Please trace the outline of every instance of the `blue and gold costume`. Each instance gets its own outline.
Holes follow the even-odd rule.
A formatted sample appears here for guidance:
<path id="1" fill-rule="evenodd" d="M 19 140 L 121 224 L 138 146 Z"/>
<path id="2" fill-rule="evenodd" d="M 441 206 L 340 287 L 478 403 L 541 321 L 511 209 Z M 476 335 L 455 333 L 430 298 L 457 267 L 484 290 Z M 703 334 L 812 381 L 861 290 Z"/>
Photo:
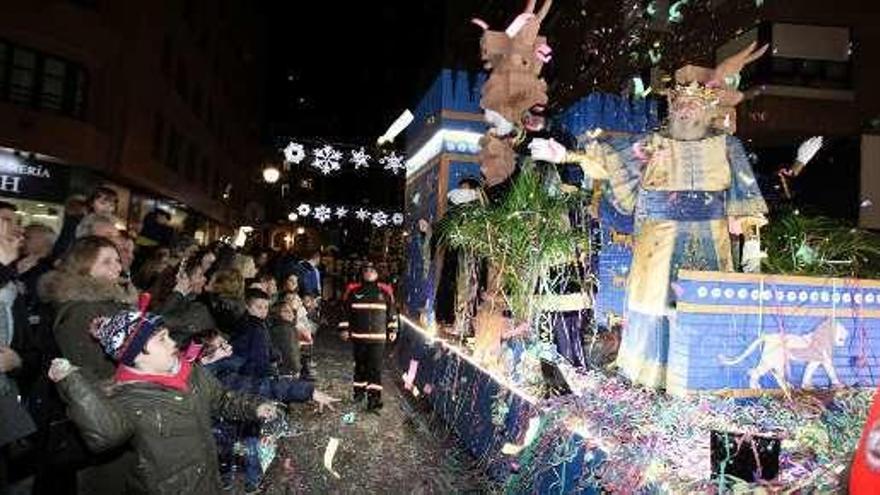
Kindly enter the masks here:
<path id="1" fill-rule="evenodd" d="M 589 176 L 606 179 L 605 193 L 613 206 L 623 214 L 634 215 L 635 223 L 633 259 L 628 281 L 625 322 L 617 363 L 624 375 L 636 383 L 655 388 L 665 387 L 670 325 L 674 319 L 672 283 L 680 269 L 724 271 L 734 270 L 728 222 L 762 226 L 767 208 L 741 142 L 730 135 L 715 135 L 694 141 L 676 140 L 660 134 L 651 134 L 633 139 L 616 139 L 607 144 L 591 144 L 585 153 L 571 153 L 567 160 L 579 162 Z"/>

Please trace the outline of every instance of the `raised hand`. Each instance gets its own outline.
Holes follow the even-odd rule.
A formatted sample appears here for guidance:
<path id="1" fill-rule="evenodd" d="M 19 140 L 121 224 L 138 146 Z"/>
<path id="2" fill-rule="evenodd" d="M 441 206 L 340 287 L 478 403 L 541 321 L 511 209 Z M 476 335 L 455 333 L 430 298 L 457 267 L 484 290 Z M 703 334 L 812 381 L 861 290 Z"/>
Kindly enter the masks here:
<path id="1" fill-rule="evenodd" d="M 505 136 L 513 131 L 514 128 L 513 124 L 506 119 L 500 114 L 493 110 L 487 109 L 484 113 L 484 120 L 494 129 L 496 134 L 500 136 Z"/>
<path id="2" fill-rule="evenodd" d="M 537 138 L 532 140 L 528 146 L 531 152 L 532 157 L 536 160 L 544 161 L 552 163 L 561 163 L 565 158 L 567 151 L 564 146 L 552 139 L 547 139 Z"/>
<path id="3" fill-rule="evenodd" d="M 67 359 L 59 358 L 52 359 L 51 365 L 48 371 L 48 376 L 53 382 L 57 383 L 63 380 L 73 372 L 79 368 L 72 365 Z"/>
<path id="4" fill-rule="evenodd" d="M 0 372 L 6 373 L 20 367 L 22 363 L 20 356 L 11 348 L 4 346 L 0 346 Z"/>
<path id="5" fill-rule="evenodd" d="M 334 409 L 333 404 L 342 400 L 328 395 L 322 392 L 315 390 L 312 397 L 312 401 L 316 403 L 318 407 L 318 412 L 322 414 L 325 408 L 326 408 L 332 411 L 336 410 Z"/>

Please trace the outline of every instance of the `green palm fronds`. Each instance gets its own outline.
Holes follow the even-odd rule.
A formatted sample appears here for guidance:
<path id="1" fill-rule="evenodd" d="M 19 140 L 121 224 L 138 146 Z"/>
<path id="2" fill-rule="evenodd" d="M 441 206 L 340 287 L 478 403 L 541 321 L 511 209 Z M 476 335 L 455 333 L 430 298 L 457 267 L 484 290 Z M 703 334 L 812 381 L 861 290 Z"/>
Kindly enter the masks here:
<path id="1" fill-rule="evenodd" d="M 575 257 L 578 245 L 585 245 L 588 240 L 586 236 L 569 228 L 568 212 L 578 199 L 577 195 L 551 194 L 543 184 L 541 174 L 532 165 L 526 164 L 506 195 L 498 204 L 467 206 L 453 211 L 443 219 L 437 229 L 441 243 L 453 248 L 464 250 L 489 260 L 500 276 L 501 290 L 516 320 L 529 321 L 534 307 L 535 287 L 550 267 L 570 261 Z"/>
<path id="2" fill-rule="evenodd" d="M 880 235 L 857 228 L 843 221 L 820 216 L 809 216 L 792 211 L 772 220 L 764 230 L 763 240 L 768 256 L 764 262 L 765 272 L 821 276 L 868 278 L 880 278 Z"/>

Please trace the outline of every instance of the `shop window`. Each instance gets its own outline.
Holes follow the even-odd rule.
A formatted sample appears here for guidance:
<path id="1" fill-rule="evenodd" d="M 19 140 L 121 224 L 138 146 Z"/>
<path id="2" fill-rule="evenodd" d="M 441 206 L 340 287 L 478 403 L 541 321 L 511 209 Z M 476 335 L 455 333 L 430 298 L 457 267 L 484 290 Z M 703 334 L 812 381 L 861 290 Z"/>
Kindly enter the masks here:
<path id="1" fill-rule="evenodd" d="M 0 99 L 73 117 L 82 118 L 85 109 L 87 77 L 83 67 L 63 59 L 0 40 Z"/>
<path id="2" fill-rule="evenodd" d="M 56 58 L 47 58 L 44 63 L 43 72 L 43 77 L 41 107 L 50 110 L 59 111 L 62 109 L 62 105 L 67 68 L 63 61 Z"/>
<path id="3" fill-rule="evenodd" d="M 13 51 L 10 84 L 9 98 L 13 103 L 26 104 L 32 104 L 34 100 L 34 88 L 36 77 L 36 62 L 37 58 L 35 52 L 17 46 Z"/>

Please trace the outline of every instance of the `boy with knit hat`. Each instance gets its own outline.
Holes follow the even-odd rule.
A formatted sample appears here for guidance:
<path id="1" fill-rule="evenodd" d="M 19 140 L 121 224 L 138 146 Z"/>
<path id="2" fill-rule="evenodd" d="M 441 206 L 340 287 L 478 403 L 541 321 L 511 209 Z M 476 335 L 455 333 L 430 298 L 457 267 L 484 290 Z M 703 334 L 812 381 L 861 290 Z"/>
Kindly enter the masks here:
<path id="1" fill-rule="evenodd" d="M 57 384 L 63 398 L 68 405 L 70 417 L 78 427 L 90 449 L 100 451 L 129 442 L 138 457 L 138 469 L 133 481 L 148 493 L 219 493 L 221 489 L 216 450 L 211 427 L 211 416 L 216 415 L 235 420 L 274 418 L 278 414 L 273 403 L 260 403 L 260 399 L 224 390 L 221 384 L 201 367 L 181 358 L 160 315 L 127 310 L 93 322 L 92 332 L 108 355 L 119 363 L 113 382 L 105 396 L 65 359 L 54 359 L 48 375 Z"/>

